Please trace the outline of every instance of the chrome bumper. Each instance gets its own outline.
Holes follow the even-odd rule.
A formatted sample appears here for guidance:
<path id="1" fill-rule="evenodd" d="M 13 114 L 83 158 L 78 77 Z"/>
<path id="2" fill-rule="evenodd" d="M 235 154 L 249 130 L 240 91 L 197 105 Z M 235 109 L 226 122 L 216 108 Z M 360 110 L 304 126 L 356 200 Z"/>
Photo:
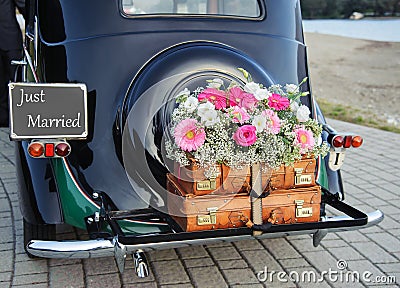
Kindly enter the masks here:
<path id="1" fill-rule="evenodd" d="M 233 242 L 242 240 L 276 238 L 292 235 L 305 234 L 314 234 L 314 246 L 317 246 L 322 239 L 327 233 L 331 232 L 348 231 L 366 228 L 376 225 L 382 221 L 384 217 L 383 213 L 378 210 L 367 214 L 368 218 L 367 224 L 362 226 L 340 227 L 321 229 L 315 229 L 273 233 L 265 233 L 259 236 L 254 237 L 250 235 L 231 236 L 227 237 L 207 238 L 178 241 L 170 241 L 130 245 L 124 245 L 119 241 L 117 236 L 110 240 L 105 239 L 78 241 L 54 241 L 32 240 L 27 246 L 27 252 L 38 257 L 51 258 L 92 258 L 114 256 L 121 272 L 123 272 L 126 255 L 133 254 L 137 251 L 146 251 L 167 249 L 184 247 L 196 245 L 204 245 L 219 242 Z M 352 218 L 348 216 L 323 217 L 321 222 L 328 223 L 345 220 L 351 220 Z"/>

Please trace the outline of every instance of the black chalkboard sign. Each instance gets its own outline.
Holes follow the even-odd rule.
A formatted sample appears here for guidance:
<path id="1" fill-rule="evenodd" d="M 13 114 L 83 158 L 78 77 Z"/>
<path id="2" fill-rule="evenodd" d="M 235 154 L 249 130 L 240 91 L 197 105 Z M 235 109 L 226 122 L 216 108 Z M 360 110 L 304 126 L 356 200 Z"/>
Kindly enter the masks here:
<path id="1" fill-rule="evenodd" d="M 9 83 L 10 111 L 10 138 L 14 140 L 23 139 L 61 138 L 72 139 L 85 139 L 88 133 L 87 128 L 87 92 L 86 85 L 82 84 L 58 84 L 26 83 Z"/>

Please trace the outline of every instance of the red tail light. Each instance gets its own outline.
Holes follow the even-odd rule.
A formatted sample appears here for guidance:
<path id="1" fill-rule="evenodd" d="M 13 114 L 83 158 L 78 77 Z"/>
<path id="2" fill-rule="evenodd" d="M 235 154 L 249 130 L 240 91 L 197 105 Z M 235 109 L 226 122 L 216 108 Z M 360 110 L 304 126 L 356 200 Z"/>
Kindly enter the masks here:
<path id="1" fill-rule="evenodd" d="M 43 155 L 44 151 L 44 145 L 42 143 L 38 142 L 33 142 L 29 144 L 28 148 L 28 152 L 30 156 L 35 158 L 40 157 Z"/>
<path id="2" fill-rule="evenodd" d="M 55 152 L 58 156 L 63 157 L 64 157 L 68 156 L 71 150 L 71 148 L 69 144 L 67 143 L 60 143 L 56 145 Z"/>
<path id="3" fill-rule="evenodd" d="M 352 143 L 352 138 L 354 138 L 350 135 L 348 135 L 344 137 L 344 142 L 343 147 L 346 148 L 350 148 Z"/>
<path id="4" fill-rule="evenodd" d="M 352 139 L 351 145 L 355 148 L 357 148 L 361 146 L 363 142 L 363 138 L 360 136 L 354 136 Z"/>
<path id="5" fill-rule="evenodd" d="M 339 148 L 343 146 L 344 144 L 344 137 L 339 135 L 337 135 L 333 138 L 332 143 L 332 144 L 335 148 Z"/>
<path id="6" fill-rule="evenodd" d="M 54 143 L 46 143 L 45 146 L 45 157 L 54 157 Z"/>

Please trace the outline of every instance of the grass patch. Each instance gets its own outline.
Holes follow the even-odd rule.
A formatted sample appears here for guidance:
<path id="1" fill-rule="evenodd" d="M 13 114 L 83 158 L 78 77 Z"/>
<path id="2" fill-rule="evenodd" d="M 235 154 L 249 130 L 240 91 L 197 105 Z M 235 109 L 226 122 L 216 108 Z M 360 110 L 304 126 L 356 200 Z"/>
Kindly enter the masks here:
<path id="1" fill-rule="evenodd" d="M 381 119 L 376 115 L 369 111 L 360 109 L 345 105 L 330 102 L 324 99 L 317 99 L 318 103 L 325 117 L 343 121 L 361 125 L 376 128 L 378 129 L 396 133 L 400 133 L 400 127 L 393 126 L 388 124 L 385 119 Z"/>

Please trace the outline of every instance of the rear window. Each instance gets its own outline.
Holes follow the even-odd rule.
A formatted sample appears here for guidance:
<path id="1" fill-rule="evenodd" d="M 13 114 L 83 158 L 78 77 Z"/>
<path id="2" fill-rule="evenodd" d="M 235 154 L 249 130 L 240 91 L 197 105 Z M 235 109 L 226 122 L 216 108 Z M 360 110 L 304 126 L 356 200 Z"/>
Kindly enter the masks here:
<path id="1" fill-rule="evenodd" d="M 122 0 L 122 7 L 124 14 L 132 16 L 157 15 L 198 15 L 243 17 L 250 18 L 257 18 L 261 16 L 261 12 L 260 6 L 257 0 Z"/>

